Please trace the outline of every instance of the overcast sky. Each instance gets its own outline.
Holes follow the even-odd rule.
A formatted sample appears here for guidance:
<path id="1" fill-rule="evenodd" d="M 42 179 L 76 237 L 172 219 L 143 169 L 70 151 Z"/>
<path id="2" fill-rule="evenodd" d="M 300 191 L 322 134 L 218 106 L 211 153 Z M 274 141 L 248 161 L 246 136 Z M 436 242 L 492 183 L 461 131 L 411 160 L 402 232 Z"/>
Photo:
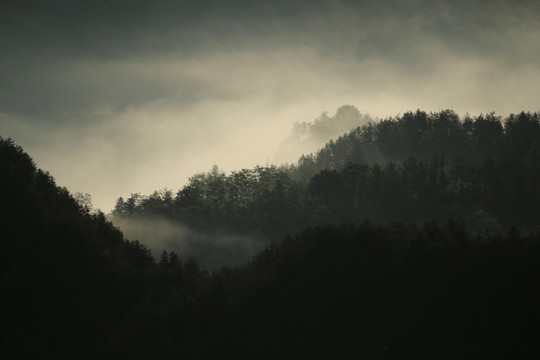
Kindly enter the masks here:
<path id="1" fill-rule="evenodd" d="M 35 159 L 39 167 L 49 171 L 62 187 L 91 194 L 95 205 L 109 212 L 117 197 L 136 192 L 146 193 L 166 187 L 178 190 L 194 172 L 209 170 L 214 163 L 228 171 L 272 162 L 278 143 L 287 136 L 294 121 L 311 121 L 327 110 L 332 115 L 338 107 L 347 103 L 372 116 L 384 117 L 418 109 L 429 111 L 452 109 L 461 115 L 495 112 L 501 115 L 522 111 L 540 111 L 540 1 L 499 0 L 479 1 L 449 0 L 329 1 L 242 1 L 100 0 L 88 1 L 58 0 L 48 1 L 18 0 L 0 8 L 0 136 L 11 137 Z"/>

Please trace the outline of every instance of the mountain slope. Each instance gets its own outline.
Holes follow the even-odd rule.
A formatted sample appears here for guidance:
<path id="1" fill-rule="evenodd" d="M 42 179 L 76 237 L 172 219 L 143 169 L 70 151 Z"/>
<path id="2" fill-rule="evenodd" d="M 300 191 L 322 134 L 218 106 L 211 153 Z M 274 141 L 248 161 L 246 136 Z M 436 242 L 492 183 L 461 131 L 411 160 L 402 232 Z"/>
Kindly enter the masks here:
<path id="1" fill-rule="evenodd" d="M 540 292 L 536 283 L 540 272 L 540 238 L 538 233 L 521 234 L 515 227 L 507 233 L 472 235 L 459 223 L 448 221 L 442 227 L 432 221 L 419 226 L 396 223 L 386 226 L 371 224 L 313 227 L 272 243 L 249 262 L 208 274 L 193 260 L 182 261 L 177 254 L 163 252 L 157 263 L 140 243 L 127 241 L 101 214 L 92 215 L 74 200 L 67 190 L 56 186 L 52 177 L 36 168 L 30 157 L 10 140 L 0 139 L 1 288 L 4 304 L 0 313 L 2 334 L 0 352 L 3 358 L 68 358 L 109 359 L 128 358 L 151 359 L 168 357 L 194 359 L 218 357 L 273 358 L 293 356 L 388 359 L 478 358 L 501 359 L 513 358 L 534 359 L 537 355 Z M 330 172 L 334 177 L 344 172 Z"/>
<path id="2" fill-rule="evenodd" d="M 1 193 L 0 216 L 2 235 L 0 243 L 1 285 L 3 301 L 1 328 L 3 333 L 1 351 L 5 358 L 35 357 L 52 358 L 74 356 L 92 358 L 100 343 L 104 342 L 117 318 L 129 308 L 140 296 L 141 282 L 140 273 L 154 262 L 148 251 L 138 243 L 125 241 L 121 232 L 105 219 L 103 214 L 92 215 L 74 200 L 67 189 L 57 187 L 52 177 L 47 173 L 37 169 L 30 157 L 10 140 L 0 138 L 0 189 Z"/>
<path id="3" fill-rule="evenodd" d="M 525 231 L 533 231 L 539 226 L 540 178 L 540 114 L 523 113 L 503 119 L 493 114 L 461 119 L 450 110 L 430 114 L 420 111 L 358 127 L 328 144 L 315 154 L 302 156 L 296 165 L 278 167 L 259 167 L 223 174 L 216 166 L 212 171 L 195 175 L 175 194 L 169 190 L 155 192 L 148 196 L 133 194 L 128 199 L 119 198 L 111 218 L 135 238 L 149 237 L 139 227 L 143 222 L 153 229 L 155 224 L 171 230 L 163 237 L 155 230 L 149 246 L 174 250 L 185 257 L 194 256 L 209 268 L 245 261 L 272 240 L 300 231 L 308 225 L 340 224 L 344 222 L 361 223 L 367 220 L 379 224 L 386 224 L 394 221 L 417 224 L 432 220 L 443 224 L 448 218 L 465 223 L 468 230 L 476 234 L 505 231 L 513 225 Z M 242 241 L 220 241 L 228 238 Z"/>

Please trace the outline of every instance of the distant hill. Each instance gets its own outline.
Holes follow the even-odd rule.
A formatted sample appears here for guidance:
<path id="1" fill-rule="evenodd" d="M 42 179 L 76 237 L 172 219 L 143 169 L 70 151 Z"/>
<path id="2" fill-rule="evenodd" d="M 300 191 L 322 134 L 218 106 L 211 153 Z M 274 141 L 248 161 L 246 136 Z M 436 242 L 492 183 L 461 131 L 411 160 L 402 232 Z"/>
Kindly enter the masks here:
<path id="1" fill-rule="evenodd" d="M 493 113 L 485 115 L 481 114 L 475 117 L 467 116 L 462 119 L 450 109 L 431 114 L 418 110 L 414 112 L 408 112 L 399 117 L 384 119 L 378 122 L 371 122 L 353 129 L 335 139 L 331 140 L 315 153 L 302 155 L 296 165 L 291 166 L 291 175 L 306 182 L 315 174 L 322 170 L 338 170 L 344 167 L 347 163 L 372 164 L 400 163 L 409 159 L 423 160 L 441 156 L 448 162 L 458 161 L 468 163 L 480 164 L 491 158 L 496 161 L 517 161 L 531 165 L 540 164 L 540 114 L 523 112 L 503 118 Z"/>
<path id="2" fill-rule="evenodd" d="M 209 172 L 194 175 L 186 185 L 175 193 L 170 190 L 157 191 L 148 196 L 134 194 L 127 199 L 119 198 L 111 218 L 134 238 L 150 238 L 140 227 L 144 222 L 149 229 L 157 223 L 167 236 L 160 236 L 160 231 L 152 231 L 150 247 L 165 248 L 200 259 L 203 265 L 212 268 L 245 261 L 271 241 L 301 230 L 310 225 L 340 224 L 344 222 L 361 223 L 366 220 L 379 224 L 394 222 L 421 224 L 428 220 L 443 223 L 449 219 L 461 222 L 474 234 L 505 232 L 513 225 L 524 231 L 535 231 L 540 224 L 540 138 L 540 114 L 522 113 L 502 118 L 492 114 L 460 118 L 451 110 L 436 113 L 409 112 L 399 117 L 364 124 L 329 142 L 316 153 L 302 156 L 297 164 L 279 167 L 258 167 L 224 174 L 216 167 Z M 338 114 L 347 113 L 358 120 L 358 111 L 350 106 L 338 109 Z"/>
<path id="3" fill-rule="evenodd" d="M 336 138 L 349 132 L 353 129 L 375 122 L 369 115 L 361 113 L 356 107 L 349 105 L 339 107 L 333 116 L 329 116 L 327 112 L 324 112 L 312 122 L 294 122 L 291 134 L 284 140 L 280 144 L 275 156 L 277 162 L 284 163 L 290 161 L 291 157 L 296 157 L 313 152 L 324 146 L 331 139 Z"/>

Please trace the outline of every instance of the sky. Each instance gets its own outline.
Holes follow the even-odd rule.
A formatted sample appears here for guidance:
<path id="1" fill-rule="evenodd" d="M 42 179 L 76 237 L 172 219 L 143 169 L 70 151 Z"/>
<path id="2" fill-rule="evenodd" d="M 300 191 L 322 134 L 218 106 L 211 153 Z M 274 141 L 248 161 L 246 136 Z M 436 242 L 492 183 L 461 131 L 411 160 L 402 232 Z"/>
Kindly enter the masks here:
<path id="1" fill-rule="evenodd" d="M 71 191 L 91 194 L 94 205 L 108 213 L 118 197 L 138 192 L 145 194 L 167 187 L 177 191 L 194 173 L 210 170 L 214 164 L 227 171 L 272 163 L 280 142 L 288 135 L 294 122 L 311 122 L 326 110 L 331 115 L 342 105 L 352 105 L 374 117 L 383 118 L 418 109 L 429 111 L 452 109 L 461 115 L 495 112 L 500 115 L 540 109 L 540 2 L 523 0 L 450 1 L 400 0 L 221 1 L 123 0 L 66 1 L 8 0 L 0 12 L 0 136 L 13 138 L 44 169 Z"/>

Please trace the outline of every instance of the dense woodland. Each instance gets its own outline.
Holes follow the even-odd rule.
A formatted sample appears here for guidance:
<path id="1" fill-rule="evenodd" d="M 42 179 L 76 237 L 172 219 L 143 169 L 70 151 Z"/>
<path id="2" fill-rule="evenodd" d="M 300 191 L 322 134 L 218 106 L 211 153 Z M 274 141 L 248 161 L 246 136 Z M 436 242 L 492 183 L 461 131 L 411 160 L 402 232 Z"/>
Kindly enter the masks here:
<path id="1" fill-rule="evenodd" d="M 250 236 L 267 244 L 311 225 L 341 224 L 347 222 L 359 224 L 367 220 L 376 224 L 402 222 L 419 225 L 431 220 L 441 224 L 450 219 L 463 223 L 474 234 L 505 232 L 513 225 L 522 231 L 535 231 L 540 224 L 540 134 L 540 114 L 527 113 L 514 114 L 503 120 L 494 114 L 461 119 L 451 111 L 430 114 L 419 111 L 376 123 L 370 122 L 343 135 L 314 154 L 302 156 L 296 165 L 278 167 L 258 167 L 225 174 L 215 167 L 209 172 L 194 175 L 185 186 L 175 193 L 170 190 L 157 191 L 148 196 L 133 194 L 127 199 L 119 198 L 113 213 L 113 220 L 163 219 L 208 233 L 221 233 Z M 326 120 L 339 121 L 340 113 L 351 119 L 351 110 L 347 109 Z M 199 257 L 205 255 L 200 251 L 193 254 Z"/>
<path id="2" fill-rule="evenodd" d="M 240 234 L 265 239 L 267 246 L 253 258 L 240 264 L 207 270 L 196 260 L 170 250 L 152 254 L 144 243 L 127 239 L 102 212 L 92 212 L 65 189 L 57 186 L 49 174 L 37 168 L 30 156 L 11 140 L 0 138 L 0 266 L 2 295 L 0 356 L 4 359 L 33 358 L 208 358 L 212 356 L 270 358 L 301 356 L 342 358 L 479 359 L 537 358 L 540 329 L 539 289 L 540 263 L 539 201 L 540 193 L 540 115 L 523 113 L 502 119 L 494 115 L 460 119 L 451 111 L 429 114 L 419 111 L 359 127 L 331 142 L 315 154 L 302 157 L 295 166 L 263 167 L 224 174 L 217 167 L 208 173 L 194 175 L 188 184 L 175 193 L 168 190 L 118 200 L 112 219 L 165 219 L 213 234 L 221 233 Z"/>

